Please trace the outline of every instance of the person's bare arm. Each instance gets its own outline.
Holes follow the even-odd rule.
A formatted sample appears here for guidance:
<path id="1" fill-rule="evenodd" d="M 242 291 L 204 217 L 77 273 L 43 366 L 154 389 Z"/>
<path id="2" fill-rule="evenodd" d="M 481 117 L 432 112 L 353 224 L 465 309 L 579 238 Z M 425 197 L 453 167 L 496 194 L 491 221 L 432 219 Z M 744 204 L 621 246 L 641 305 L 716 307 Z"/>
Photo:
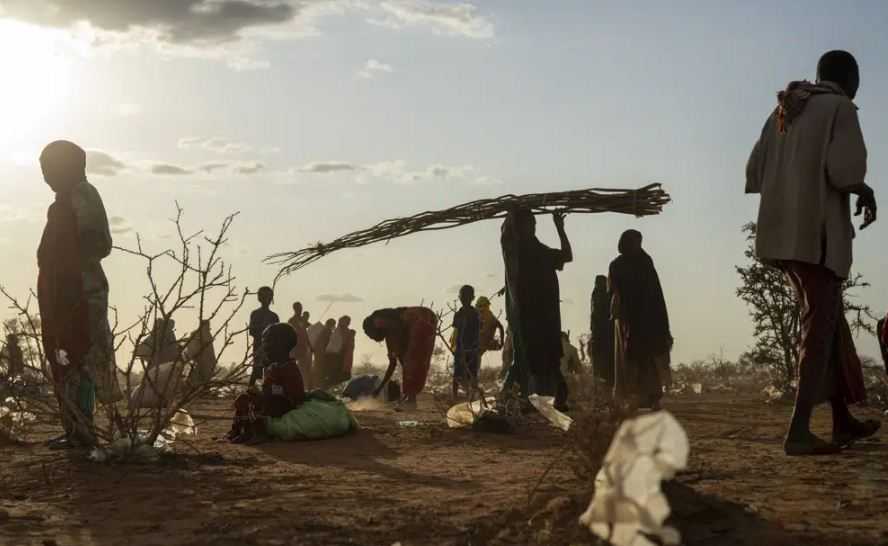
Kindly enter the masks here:
<path id="1" fill-rule="evenodd" d="M 559 212 L 557 213 L 553 213 L 553 219 L 560 241 L 563 258 L 565 263 L 572 262 L 573 258 L 572 248 L 566 233 L 564 226 L 564 220 L 565 216 L 564 213 Z"/>
<path id="2" fill-rule="evenodd" d="M 382 390 L 390 380 L 394 372 L 397 365 L 397 359 L 395 355 L 391 354 L 389 356 L 389 365 L 387 370 L 381 383 L 373 393 L 374 397 L 378 396 Z"/>

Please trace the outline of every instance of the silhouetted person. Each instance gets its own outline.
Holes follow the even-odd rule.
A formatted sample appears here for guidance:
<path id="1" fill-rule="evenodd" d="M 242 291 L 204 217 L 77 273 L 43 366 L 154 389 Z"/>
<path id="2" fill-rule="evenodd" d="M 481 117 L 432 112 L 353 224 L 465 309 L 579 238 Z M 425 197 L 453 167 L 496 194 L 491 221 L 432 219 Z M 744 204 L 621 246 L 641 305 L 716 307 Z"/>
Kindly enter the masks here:
<path id="1" fill-rule="evenodd" d="M 265 417 L 277 418 L 300 406 L 306 398 L 303 379 L 296 363 L 290 356 L 298 341 L 294 331 L 287 323 L 275 323 L 264 329 L 261 342 L 266 359 L 263 376 L 262 388 L 260 392 L 253 390 L 239 396 L 235 402 L 235 414 L 228 438 L 235 443 L 257 443 L 266 440 Z"/>
<path id="2" fill-rule="evenodd" d="M 878 341 L 884 365 L 886 369 L 886 373 L 888 373 L 888 315 L 877 322 L 877 333 Z"/>
<path id="3" fill-rule="evenodd" d="M 288 323 L 293 327 L 297 334 L 298 342 L 294 350 L 294 357 L 306 382 L 312 373 L 312 347 L 307 329 L 309 325 L 303 319 L 304 310 L 301 302 L 295 302 L 292 307 L 295 314 L 289 319 Z"/>
<path id="4" fill-rule="evenodd" d="M 49 208 L 46 224 L 38 251 L 38 296 L 42 326 L 42 340 L 54 379 L 55 391 L 60 407 L 65 436 L 52 442 L 54 447 L 94 445 L 93 414 L 96 395 L 104 401 L 113 402 L 120 398 L 116 377 L 112 337 L 107 317 L 108 297 L 108 282 L 100 262 L 111 253 L 112 241 L 105 209 L 98 191 L 87 181 L 85 172 L 86 154 L 78 145 L 67 141 L 55 141 L 46 146 L 39 157 L 45 181 L 55 193 L 55 201 Z"/>
<path id="5" fill-rule="evenodd" d="M 615 368 L 614 396 L 617 403 L 627 403 L 632 407 L 658 409 L 663 393 L 664 373 L 668 368 L 673 339 L 671 335 L 667 308 L 659 278 L 652 259 L 642 248 L 642 234 L 635 230 L 628 230 L 622 234 L 618 244 L 619 256 L 610 263 L 609 278 L 612 301 L 611 312 L 614 319 L 615 343 Z"/>
<path id="6" fill-rule="evenodd" d="M 875 433 L 880 424 L 875 421 L 860 422 L 851 416 L 847 405 L 865 399 L 862 369 L 844 313 L 841 282 L 849 276 L 852 260 L 853 226 L 851 220 L 850 195 L 857 195 L 857 214 L 865 215 L 861 230 L 876 221 L 876 203 L 873 190 L 865 183 L 867 153 L 854 102 L 860 80 L 857 62 L 849 52 L 831 51 L 822 56 L 817 66 L 817 83 L 792 81 L 778 96 L 778 106 L 768 118 L 750 156 L 746 172 L 746 193 L 761 193 L 755 247 L 757 258 L 784 271 L 801 304 L 798 390 L 794 412 L 784 446 L 788 455 L 806 455 L 838 452 L 840 446 Z M 823 441 L 810 431 L 809 422 L 814 405 L 830 400 L 833 414 L 833 442 Z"/>
<path id="7" fill-rule="evenodd" d="M 595 281 L 595 285 L 591 299 L 591 319 L 590 329 L 591 335 L 589 341 L 588 353 L 592 364 L 593 375 L 597 382 L 602 382 L 607 387 L 612 388 L 614 383 L 614 334 L 613 321 L 611 315 L 611 296 L 608 286 L 607 275 L 597 275 Z"/>
<path id="8" fill-rule="evenodd" d="M 479 312 L 471 305 L 475 298 L 475 292 L 472 286 L 466 285 L 460 288 L 459 297 L 462 307 L 455 312 L 452 326 L 453 330 L 454 346 L 454 368 L 452 386 L 453 399 L 457 398 L 460 385 L 462 385 L 469 395 L 471 390 L 477 386 L 478 377 L 480 366 L 480 333 L 481 325 Z"/>
<path id="9" fill-rule="evenodd" d="M 519 384 L 522 398 L 533 392 L 541 395 L 556 396 L 555 406 L 561 410 L 567 410 L 566 398 L 558 395 L 558 387 L 563 380 L 560 370 L 560 361 L 562 356 L 560 302 L 559 286 L 557 272 L 573 259 L 571 247 L 564 229 L 564 215 L 554 213 L 553 218 L 561 244 L 561 249 L 549 248 L 538 240 L 535 233 L 536 221 L 530 210 L 521 209 L 509 212 L 503 224 L 501 240 L 506 276 L 505 290 L 507 317 L 513 336 L 513 361 L 503 390 L 508 391 L 515 382 Z"/>
<path id="10" fill-rule="evenodd" d="M 367 336 L 377 342 L 385 341 L 389 359 L 389 365 L 382 382 L 376 388 L 373 396 L 377 396 L 389 382 L 399 361 L 402 369 L 404 399 L 408 407 L 415 408 L 417 395 L 424 389 L 430 367 L 437 333 L 437 317 L 433 311 L 424 307 L 401 308 L 377 310 L 363 321 L 363 330 Z"/>
<path id="11" fill-rule="evenodd" d="M 315 340 L 312 346 L 313 351 L 312 378 L 309 382 L 313 388 L 326 389 L 331 385 L 324 385 L 324 378 L 327 372 L 327 349 L 337 324 L 335 319 L 327 319 L 314 338 Z"/>
<path id="12" fill-rule="evenodd" d="M 176 337 L 174 320 L 160 318 L 155 320 L 152 330 L 135 349 L 135 356 L 145 360 L 149 369 L 161 364 L 172 362 L 181 361 L 180 354 L 181 350 Z"/>
<path id="13" fill-rule="evenodd" d="M 478 298 L 475 305 L 479 313 L 481 325 L 480 330 L 480 341 L 479 362 L 483 362 L 483 356 L 488 351 L 493 351 L 502 350 L 504 345 L 506 336 L 504 327 L 497 317 L 492 313 L 490 300 L 483 296 Z"/>
<path id="14" fill-rule="evenodd" d="M 350 379 L 353 365 L 356 332 L 350 328 L 351 320 L 350 316 L 343 316 L 338 321 L 325 350 L 323 368 L 319 388 L 326 389 L 332 386 L 337 385 Z"/>
<path id="15" fill-rule="evenodd" d="M 18 376 L 23 375 L 25 370 L 24 355 L 19 343 L 19 335 L 14 333 L 9 333 L 6 337 L 6 343 L 3 356 L 6 363 L 6 367 L 7 377 L 12 378 Z"/>
<path id="16" fill-rule="evenodd" d="M 257 380 L 261 378 L 266 360 L 266 356 L 263 345 L 263 334 L 266 328 L 279 322 L 279 318 L 277 314 L 270 310 L 270 306 L 273 301 L 274 295 L 273 291 L 270 287 L 264 286 L 258 290 L 257 296 L 260 303 L 260 308 L 254 310 L 251 314 L 249 326 L 249 332 L 253 340 L 253 365 L 249 385 L 253 386 Z"/>

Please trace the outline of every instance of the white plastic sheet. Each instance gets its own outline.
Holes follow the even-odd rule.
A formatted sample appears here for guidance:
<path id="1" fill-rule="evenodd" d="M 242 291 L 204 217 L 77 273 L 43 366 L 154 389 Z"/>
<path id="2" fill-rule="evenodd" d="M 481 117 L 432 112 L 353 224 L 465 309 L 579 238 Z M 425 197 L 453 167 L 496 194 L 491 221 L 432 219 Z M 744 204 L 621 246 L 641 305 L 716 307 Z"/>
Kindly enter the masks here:
<path id="1" fill-rule="evenodd" d="M 680 543 L 680 535 L 676 529 L 662 525 L 670 513 L 669 504 L 660 487 L 661 481 L 671 479 L 677 471 L 686 468 L 689 452 L 689 442 L 685 431 L 669 412 L 659 411 L 624 422 L 613 439 L 595 483 L 595 494 L 587 510 L 580 518 L 580 523 L 589 528 L 591 532 L 617 546 L 655 546 L 645 535 L 658 537 L 663 544 L 676 545 Z"/>
<path id="2" fill-rule="evenodd" d="M 453 428 L 459 428 L 472 426 L 477 416 L 481 415 L 483 410 L 481 400 L 477 400 L 473 402 L 465 402 L 452 406 L 448 411 L 446 416 L 448 427 Z M 489 397 L 485 400 L 487 407 L 492 407 L 496 401 L 494 397 Z"/>
<path id="3" fill-rule="evenodd" d="M 529 402 L 554 426 L 564 431 L 568 431 L 573 422 L 572 418 L 554 408 L 554 397 L 548 396 L 541 396 L 533 394 L 528 397 Z"/>

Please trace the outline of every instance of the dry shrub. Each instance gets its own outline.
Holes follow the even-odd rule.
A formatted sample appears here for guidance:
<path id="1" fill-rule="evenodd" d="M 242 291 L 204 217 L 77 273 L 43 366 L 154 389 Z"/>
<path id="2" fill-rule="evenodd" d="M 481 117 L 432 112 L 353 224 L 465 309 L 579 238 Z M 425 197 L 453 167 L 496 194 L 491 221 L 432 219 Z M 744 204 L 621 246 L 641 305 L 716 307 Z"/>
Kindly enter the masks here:
<path id="1" fill-rule="evenodd" d="M 93 423 L 70 401 L 69 406 L 79 427 L 89 430 L 97 446 L 120 445 L 139 446 L 154 445 L 176 416 L 202 398 L 231 392 L 245 378 L 249 362 L 245 328 L 235 320 L 249 292 L 237 289 L 230 267 L 221 257 L 221 251 L 228 243 L 228 232 L 236 215 L 227 216 L 216 235 L 208 236 L 201 230 L 187 236 L 183 228 L 183 210 L 177 205 L 177 214 L 172 220 L 178 239 L 177 247 L 155 252 L 148 252 L 137 235 L 135 248 L 115 247 L 115 251 L 139 262 L 144 268 L 147 287 L 141 311 L 124 325 L 120 325 L 116 308 L 110 308 L 114 356 L 129 355 L 122 363 L 115 363 L 106 391 L 113 393 L 104 400 L 97 396 Z M 0 291 L 16 314 L 16 319 L 4 322 L 4 331 L 19 336 L 25 363 L 23 373 L 0 373 L 0 413 L 10 425 L 5 427 L 7 434 L 24 439 L 32 429 L 57 428 L 62 418 L 54 392 L 54 383 L 41 340 L 40 318 L 35 309 L 36 295 L 32 292 L 26 300 L 20 300 L 0 286 Z M 159 361 L 156 324 L 174 322 L 195 327 L 185 338 L 169 339 L 172 357 Z M 227 367 L 217 367 L 216 363 L 241 344 L 244 351 Z M 137 403 L 138 392 L 145 393 L 147 389 L 156 394 L 157 403 Z M 163 384 L 154 380 L 162 364 L 174 370 Z M 121 279 L 120 283 L 126 290 L 132 287 Z"/>

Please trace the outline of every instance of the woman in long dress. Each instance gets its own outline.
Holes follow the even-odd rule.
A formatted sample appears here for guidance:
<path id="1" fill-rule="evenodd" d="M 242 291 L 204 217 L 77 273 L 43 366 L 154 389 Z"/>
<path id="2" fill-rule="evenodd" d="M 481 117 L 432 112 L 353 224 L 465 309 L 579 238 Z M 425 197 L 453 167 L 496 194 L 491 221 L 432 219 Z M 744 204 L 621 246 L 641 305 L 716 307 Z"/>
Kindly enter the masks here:
<path id="1" fill-rule="evenodd" d="M 659 278 L 652 259 L 642 248 L 642 234 L 634 229 L 622 233 L 619 243 L 619 256 L 610 263 L 609 283 L 612 295 L 612 310 L 615 332 L 615 376 L 614 395 L 617 402 L 643 408 L 659 409 L 664 383 L 668 384 L 669 361 L 673 340 L 670 331 L 667 308 Z"/>
<path id="2" fill-rule="evenodd" d="M 378 342 L 386 341 L 389 359 L 389 366 L 383 379 L 373 396 L 378 395 L 389 381 L 399 362 L 402 369 L 404 400 L 408 406 L 416 407 L 416 397 L 424 388 L 430 367 L 437 333 L 437 317 L 432 310 L 424 307 L 401 307 L 403 308 L 377 310 L 364 320 L 363 329 L 367 336 Z"/>

